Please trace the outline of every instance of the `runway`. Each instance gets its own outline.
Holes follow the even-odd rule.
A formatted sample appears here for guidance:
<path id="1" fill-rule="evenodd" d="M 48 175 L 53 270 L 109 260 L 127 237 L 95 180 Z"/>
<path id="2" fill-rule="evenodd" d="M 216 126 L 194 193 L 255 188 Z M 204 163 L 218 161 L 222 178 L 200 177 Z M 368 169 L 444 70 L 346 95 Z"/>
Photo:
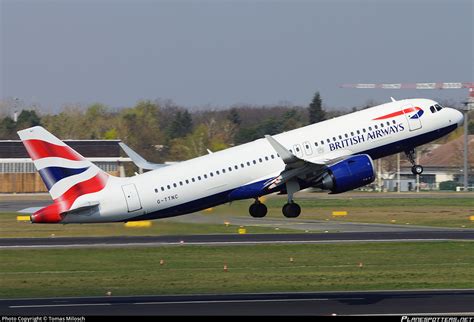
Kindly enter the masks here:
<path id="1" fill-rule="evenodd" d="M 354 242 L 384 242 L 423 241 L 468 240 L 474 240 L 474 230 L 435 230 L 433 231 L 378 232 L 325 233 L 287 234 L 245 234 L 241 235 L 235 234 L 166 236 L 128 236 L 106 237 L 69 237 L 47 238 L 0 238 L 0 249 L 37 248 L 60 248 L 83 247 L 118 247 L 151 246 L 194 245 L 235 245 L 258 244 L 275 244 L 279 243 L 286 244 L 329 243 Z"/>
<path id="2" fill-rule="evenodd" d="M 372 315 L 409 315 L 413 314 L 432 315 L 437 314 L 474 315 L 473 305 L 474 301 L 474 290 L 437 290 L 433 291 L 389 291 L 343 292 L 294 293 L 239 294 L 219 295 L 149 296 L 59 298 L 35 299 L 18 299 L 0 300 L 0 314 L 9 316 L 28 315 L 77 315 L 81 316 L 94 315 Z"/>

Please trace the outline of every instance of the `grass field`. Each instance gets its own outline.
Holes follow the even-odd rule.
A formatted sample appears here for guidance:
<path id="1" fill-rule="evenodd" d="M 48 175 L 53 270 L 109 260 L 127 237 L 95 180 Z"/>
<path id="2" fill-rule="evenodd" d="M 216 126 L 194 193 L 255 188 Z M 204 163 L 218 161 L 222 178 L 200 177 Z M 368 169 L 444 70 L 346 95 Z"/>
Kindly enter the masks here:
<path id="1" fill-rule="evenodd" d="M 307 193 L 304 198 L 295 197 L 302 210 L 299 219 L 331 220 L 369 223 L 406 224 L 445 227 L 474 228 L 474 222 L 470 220 L 470 216 L 474 216 L 474 198 L 470 197 L 462 198 L 451 198 L 447 195 L 443 195 L 438 198 L 379 198 L 375 197 L 363 198 L 353 198 L 323 199 L 317 196 L 309 197 Z M 238 201 L 228 205 L 223 205 L 214 209 L 214 215 L 248 216 L 248 207 L 252 201 Z M 273 218 L 282 218 L 281 207 L 286 201 L 286 196 L 272 196 L 265 201 L 269 211 L 267 216 Z M 348 215 L 344 217 L 332 217 L 332 211 L 347 211 Z"/>
<path id="2" fill-rule="evenodd" d="M 101 296 L 110 291 L 114 295 L 172 294 L 249 292 L 406 289 L 455 288 L 474 288 L 474 242 L 402 242 L 398 243 L 362 243 L 340 244 L 223 246 L 178 246 L 141 248 L 0 250 L 0 298 L 27 297 L 84 296 Z M 224 264 L 228 264 L 228 272 L 223 271 Z M 164 265 L 159 264 L 163 258 Z"/>

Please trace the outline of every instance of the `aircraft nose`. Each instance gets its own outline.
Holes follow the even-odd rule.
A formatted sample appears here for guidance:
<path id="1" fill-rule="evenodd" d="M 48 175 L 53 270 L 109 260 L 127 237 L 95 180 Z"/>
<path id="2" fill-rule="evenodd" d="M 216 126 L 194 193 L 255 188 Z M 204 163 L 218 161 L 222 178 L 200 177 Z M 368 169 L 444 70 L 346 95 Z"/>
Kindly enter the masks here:
<path id="1" fill-rule="evenodd" d="M 464 117 L 463 113 L 461 111 L 454 109 L 453 108 L 454 117 L 454 121 L 457 123 L 458 127 L 462 126 L 463 125 Z"/>

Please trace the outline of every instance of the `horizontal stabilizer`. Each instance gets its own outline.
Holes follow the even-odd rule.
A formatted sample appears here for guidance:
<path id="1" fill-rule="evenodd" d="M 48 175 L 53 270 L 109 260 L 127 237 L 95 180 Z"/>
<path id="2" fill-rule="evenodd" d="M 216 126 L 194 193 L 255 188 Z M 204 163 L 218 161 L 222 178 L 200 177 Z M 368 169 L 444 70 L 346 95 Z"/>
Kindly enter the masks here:
<path id="1" fill-rule="evenodd" d="M 44 207 L 30 207 L 28 208 L 27 208 L 17 211 L 18 213 L 31 214 L 32 214 L 38 211 Z"/>

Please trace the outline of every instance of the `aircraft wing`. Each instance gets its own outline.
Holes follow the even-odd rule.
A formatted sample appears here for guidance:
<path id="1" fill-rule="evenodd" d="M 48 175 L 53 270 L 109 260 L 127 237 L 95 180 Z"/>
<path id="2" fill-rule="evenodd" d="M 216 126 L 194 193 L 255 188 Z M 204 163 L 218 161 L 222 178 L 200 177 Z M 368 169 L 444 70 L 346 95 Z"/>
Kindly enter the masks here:
<path id="1" fill-rule="evenodd" d="M 153 163 L 149 162 L 142 157 L 136 152 L 129 147 L 124 143 L 123 142 L 119 142 L 120 146 L 123 150 L 130 158 L 137 167 L 147 170 L 153 170 L 168 166 L 167 164 L 161 164 Z"/>
<path id="2" fill-rule="evenodd" d="M 298 157 L 293 154 L 270 135 L 265 135 L 265 137 L 278 154 L 285 164 L 285 169 L 276 177 L 271 179 L 264 184 L 264 188 L 271 189 L 284 184 L 293 179 L 301 179 L 308 182 L 316 182 L 320 179 L 327 168 L 327 166 L 340 161 L 351 155 L 351 152 L 347 150 L 336 151 L 332 154 L 326 155 L 324 159 L 312 161 L 305 160 Z"/>

